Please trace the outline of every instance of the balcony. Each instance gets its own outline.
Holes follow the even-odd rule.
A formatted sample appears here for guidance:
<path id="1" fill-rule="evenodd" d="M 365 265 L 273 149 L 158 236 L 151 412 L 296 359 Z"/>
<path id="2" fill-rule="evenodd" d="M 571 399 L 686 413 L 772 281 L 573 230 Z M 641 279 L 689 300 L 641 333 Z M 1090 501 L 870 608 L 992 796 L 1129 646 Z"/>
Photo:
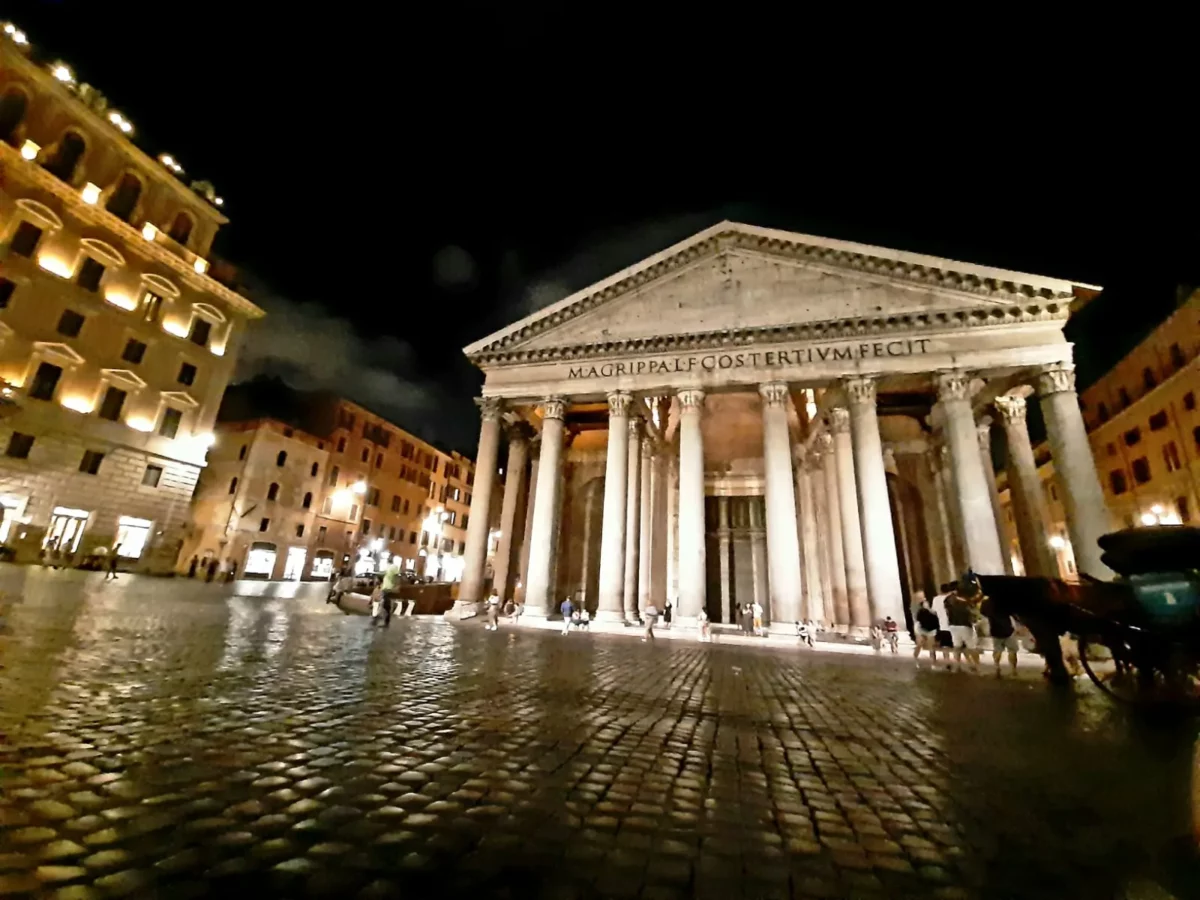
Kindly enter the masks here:
<path id="1" fill-rule="evenodd" d="M 92 226 L 103 228 L 122 239 L 130 251 L 167 267 L 193 288 L 224 300 L 233 310 L 250 319 L 262 318 L 264 312 L 247 299 L 207 274 L 208 262 L 180 245 L 156 227 L 148 223 L 139 229 L 122 220 L 100 207 L 87 202 L 79 191 L 44 169 L 35 162 L 24 158 L 19 151 L 0 141 L 0 166 L 14 177 L 55 196 L 72 214 Z"/>

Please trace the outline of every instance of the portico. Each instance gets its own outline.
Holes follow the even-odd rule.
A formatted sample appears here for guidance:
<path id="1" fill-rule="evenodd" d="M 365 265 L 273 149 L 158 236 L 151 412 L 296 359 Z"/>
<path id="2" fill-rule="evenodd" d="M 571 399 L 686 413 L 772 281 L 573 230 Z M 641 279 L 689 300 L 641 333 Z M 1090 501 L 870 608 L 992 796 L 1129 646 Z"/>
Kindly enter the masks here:
<path id="1" fill-rule="evenodd" d="M 636 622 L 648 605 L 674 604 L 678 624 L 693 626 L 702 609 L 713 622 L 730 621 L 733 608 L 760 602 L 773 631 L 790 631 L 800 618 L 858 634 L 887 615 L 904 622 L 912 589 L 928 589 L 966 565 L 988 575 L 1006 571 L 989 463 L 981 453 L 980 425 L 1011 420 L 1013 406 L 1033 388 L 1046 416 L 1057 470 L 1066 472 L 1074 496 L 1072 538 L 1093 539 L 1108 522 L 1074 393 L 1071 347 L 1062 334 L 1077 287 L 1070 282 L 805 235 L 723 222 L 467 347 L 464 353 L 485 372 L 478 472 L 496 471 L 499 451 L 497 411 L 510 423 L 509 479 L 518 460 L 517 493 L 503 509 L 529 508 L 520 536 L 523 583 L 514 590 L 530 616 L 549 615 L 568 594 L 603 620 Z M 461 602 L 483 598 L 482 565 L 464 574 Z M 1076 550 L 1081 570 L 1104 577 L 1098 553 Z M 467 567 L 484 557 L 470 542 L 487 540 L 485 528 L 468 533 Z M 1029 443 L 1025 429 L 1007 427 L 1007 440 Z M 528 453 L 530 428 L 540 434 L 536 452 Z M 1012 457 L 1031 459 L 1024 445 Z"/>

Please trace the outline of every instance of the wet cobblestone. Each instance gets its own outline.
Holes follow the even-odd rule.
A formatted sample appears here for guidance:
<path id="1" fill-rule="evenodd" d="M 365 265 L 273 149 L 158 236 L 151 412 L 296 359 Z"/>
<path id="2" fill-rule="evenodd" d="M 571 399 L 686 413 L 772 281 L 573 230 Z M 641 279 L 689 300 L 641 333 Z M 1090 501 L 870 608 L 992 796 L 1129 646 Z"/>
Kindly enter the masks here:
<path id="1" fill-rule="evenodd" d="M 1050 693 L 1034 675 L 1013 680 L 917 671 L 902 661 L 669 642 L 648 646 L 616 636 L 501 630 L 401 618 L 387 631 L 288 601 L 175 596 L 165 581 L 151 593 L 33 570 L 8 569 L 3 577 L 8 633 L 0 637 L 0 895 L 196 897 L 253 889 L 270 896 L 595 898 L 994 897 L 1111 897 L 1129 878 L 1148 877 L 1186 897 L 1196 874 L 1188 854 L 1193 726 L 1134 720 L 1082 685 L 1069 697 Z"/>

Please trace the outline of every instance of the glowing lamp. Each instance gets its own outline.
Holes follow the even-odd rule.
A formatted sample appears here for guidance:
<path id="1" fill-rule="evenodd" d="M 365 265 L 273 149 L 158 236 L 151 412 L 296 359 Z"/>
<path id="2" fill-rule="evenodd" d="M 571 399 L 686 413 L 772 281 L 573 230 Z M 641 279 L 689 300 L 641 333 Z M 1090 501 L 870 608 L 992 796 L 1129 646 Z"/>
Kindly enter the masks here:
<path id="1" fill-rule="evenodd" d="M 27 44 L 27 37 L 25 33 L 19 30 L 14 29 L 10 34 L 11 39 L 18 45 L 23 45 Z"/>
<path id="2" fill-rule="evenodd" d="M 88 181 L 81 190 L 82 198 L 86 203 L 94 205 L 99 199 L 101 191 L 98 185 Z"/>
<path id="3" fill-rule="evenodd" d="M 211 432 L 207 432 L 198 436 L 198 441 L 207 447 L 211 447 L 216 444 L 217 439 L 215 434 Z"/>
<path id="4" fill-rule="evenodd" d="M 198 257 L 194 260 L 193 267 L 196 273 L 201 274 L 205 274 L 208 268 L 208 261 Z"/>
<path id="5" fill-rule="evenodd" d="M 354 494 L 361 495 L 365 494 L 367 490 L 367 485 L 365 481 L 360 480 L 352 485 L 351 489 Z"/>
<path id="6" fill-rule="evenodd" d="M 223 206 L 224 202 L 223 198 L 219 196 L 214 198 L 214 202 L 216 206 L 221 207 Z"/>
<path id="7" fill-rule="evenodd" d="M 338 489 L 332 493 L 331 500 L 336 504 L 340 504 L 346 501 L 351 497 L 350 492 L 344 489 Z"/>
<path id="8" fill-rule="evenodd" d="M 1054 535 L 1050 537 L 1048 542 L 1051 547 L 1056 550 L 1060 550 L 1065 547 L 1066 543 L 1063 537 L 1059 535 Z"/>
<path id="9" fill-rule="evenodd" d="M 51 73 L 54 78 L 65 84 L 71 84 L 75 82 L 75 77 L 69 66 L 61 62 L 57 62 L 51 68 Z"/>
<path id="10" fill-rule="evenodd" d="M 60 401 L 62 406 L 70 410 L 85 414 L 91 413 L 94 408 L 94 403 L 86 398 L 78 397 L 65 397 Z"/>
<path id="11" fill-rule="evenodd" d="M 23 158 L 27 160 L 35 160 L 40 151 L 40 145 L 31 140 L 26 140 L 23 144 L 20 151 Z"/>
<path id="12" fill-rule="evenodd" d="M 121 131 L 126 134 L 131 134 L 133 127 L 129 120 L 116 110 L 113 110 L 108 113 L 108 120 Z"/>
<path id="13" fill-rule="evenodd" d="M 1158 523 L 1158 518 L 1153 512 L 1146 512 L 1141 517 L 1141 521 L 1143 525 L 1150 526 L 1154 525 Z"/>
<path id="14" fill-rule="evenodd" d="M 38 265 L 43 269 L 63 278 L 70 278 L 73 273 L 73 268 L 64 261 L 48 254 L 42 254 L 38 259 Z"/>
<path id="15" fill-rule="evenodd" d="M 143 417 L 131 417 L 126 420 L 126 425 L 131 428 L 138 431 L 147 433 L 153 431 L 154 427 L 154 422 Z"/>
<path id="16" fill-rule="evenodd" d="M 111 304 L 127 311 L 131 311 L 137 308 L 137 301 L 133 298 L 123 293 L 115 291 L 105 293 L 105 300 Z"/>
<path id="17" fill-rule="evenodd" d="M 212 344 L 209 349 L 212 354 L 218 356 L 223 356 L 225 353 L 225 345 Z"/>
<path id="18" fill-rule="evenodd" d="M 188 334 L 187 328 L 182 324 L 172 321 L 165 321 L 162 326 L 164 330 L 173 335 L 186 338 Z"/>
<path id="19" fill-rule="evenodd" d="M 159 230 L 152 222 L 147 222 L 143 224 L 142 233 L 143 238 L 148 241 L 156 241 Z"/>
<path id="20" fill-rule="evenodd" d="M 1162 515 L 1164 511 L 1162 506 L 1158 504 L 1154 504 L 1151 508 L 1150 512 L 1154 514 L 1157 517 Z"/>

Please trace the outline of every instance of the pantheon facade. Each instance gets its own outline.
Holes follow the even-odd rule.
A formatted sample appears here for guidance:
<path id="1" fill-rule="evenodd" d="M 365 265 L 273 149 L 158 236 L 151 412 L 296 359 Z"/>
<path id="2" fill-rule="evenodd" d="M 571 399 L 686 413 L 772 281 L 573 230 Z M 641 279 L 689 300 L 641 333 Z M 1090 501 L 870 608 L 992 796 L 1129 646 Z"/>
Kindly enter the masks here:
<path id="1" fill-rule="evenodd" d="M 1095 541 L 1110 525 L 1075 390 L 1071 345 L 1062 333 L 1073 306 L 1098 287 L 842 241 L 723 222 L 464 348 L 485 375 L 476 481 L 469 521 L 459 606 L 471 605 L 492 590 L 525 603 L 525 616 L 551 616 L 566 596 L 589 607 L 599 621 L 637 621 L 649 605 L 673 604 L 678 625 L 694 625 L 702 609 L 712 622 L 732 622 L 740 605 L 759 601 L 773 631 L 791 631 L 801 618 L 854 634 L 889 615 L 904 622 L 911 596 L 966 571 L 1000 574 L 1013 571 L 992 461 L 992 439 L 1005 440 L 1024 572 L 1053 575 L 1044 501 L 1024 416 L 1029 403 L 1040 404 L 1079 571 L 1108 578 Z M 503 462 L 505 476 L 494 570 L 485 570 L 494 478 Z"/>

